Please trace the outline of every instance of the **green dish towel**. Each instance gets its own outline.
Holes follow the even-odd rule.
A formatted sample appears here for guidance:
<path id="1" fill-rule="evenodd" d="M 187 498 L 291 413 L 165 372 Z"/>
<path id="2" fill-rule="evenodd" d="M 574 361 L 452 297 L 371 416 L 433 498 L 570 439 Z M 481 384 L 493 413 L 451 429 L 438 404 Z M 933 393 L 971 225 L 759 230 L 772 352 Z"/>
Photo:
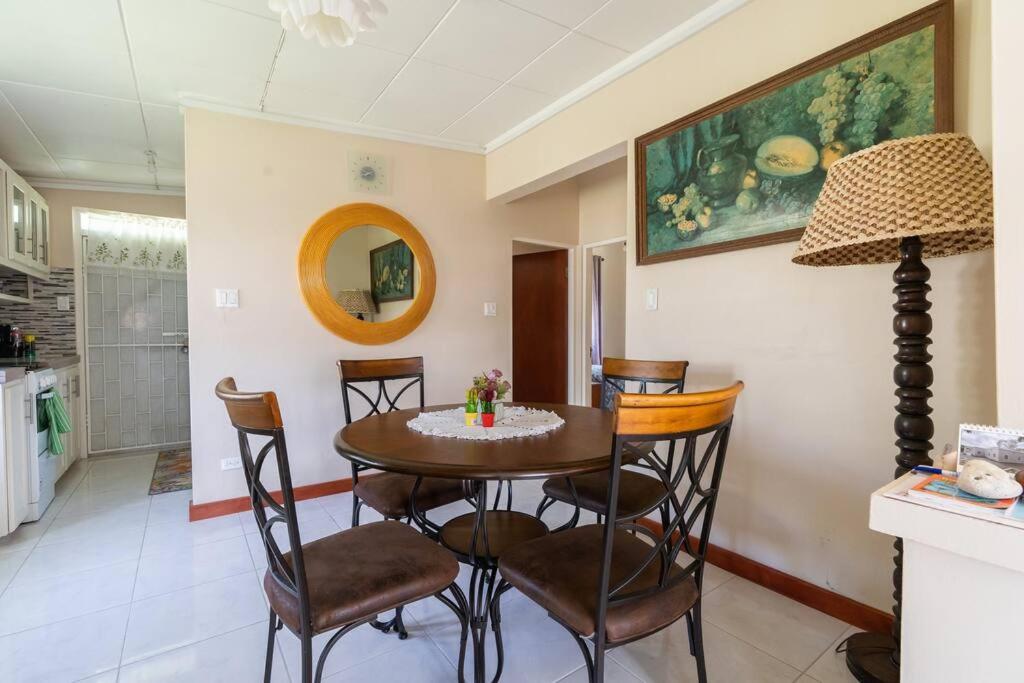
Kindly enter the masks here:
<path id="1" fill-rule="evenodd" d="M 48 436 L 49 450 L 52 455 L 60 455 L 64 453 L 64 447 L 59 434 L 71 432 L 71 422 L 62 398 L 58 391 L 52 390 L 49 398 L 43 399 L 43 407 L 50 427 Z"/>

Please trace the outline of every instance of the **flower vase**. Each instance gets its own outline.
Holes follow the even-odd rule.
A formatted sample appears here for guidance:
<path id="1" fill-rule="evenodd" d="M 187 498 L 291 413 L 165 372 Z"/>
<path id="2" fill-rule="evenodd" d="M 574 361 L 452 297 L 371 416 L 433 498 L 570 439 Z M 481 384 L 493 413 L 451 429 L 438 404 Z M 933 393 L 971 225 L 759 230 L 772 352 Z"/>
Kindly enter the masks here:
<path id="1" fill-rule="evenodd" d="M 505 415 L 505 408 L 503 400 L 498 400 L 493 403 L 494 409 L 494 419 L 496 423 L 500 422 L 504 419 Z"/>

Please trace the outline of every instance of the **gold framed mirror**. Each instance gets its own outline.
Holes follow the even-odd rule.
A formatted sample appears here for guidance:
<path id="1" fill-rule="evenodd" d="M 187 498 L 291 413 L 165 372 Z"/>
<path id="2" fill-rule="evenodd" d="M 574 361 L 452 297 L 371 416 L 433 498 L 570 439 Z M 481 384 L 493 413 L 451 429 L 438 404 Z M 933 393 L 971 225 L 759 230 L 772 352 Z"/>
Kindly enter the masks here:
<path id="1" fill-rule="evenodd" d="M 352 342 L 369 345 L 393 342 L 411 333 L 424 319 L 432 306 L 436 285 L 436 272 L 431 252 L 424 238 L 411 223 L 395 211 L 373 203 L 352 203 L 332 209 L 315 221 L 306 232 L 298 252 L 298 275 L 301 292 L 307 306 L 316 319 L 331 332 Z"/>

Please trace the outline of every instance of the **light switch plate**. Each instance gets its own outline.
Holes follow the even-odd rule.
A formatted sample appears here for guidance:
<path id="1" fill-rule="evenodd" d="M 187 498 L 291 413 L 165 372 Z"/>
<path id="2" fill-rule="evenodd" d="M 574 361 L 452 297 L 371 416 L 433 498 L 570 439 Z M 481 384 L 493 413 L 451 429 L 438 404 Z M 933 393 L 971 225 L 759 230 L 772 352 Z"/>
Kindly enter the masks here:
<path id="1" fill-rule="evenodd" d="M 57 310 L 60 311 L 70 311 L 70 296 L 57 296 L 56 298 Z"/>
<path id="2" fill-rule="evenodd" d="M 221 308 L 237 308 L 239 305 L 238 289 L 215 289 L 215 297 L 216 307 Z"/>
<path id="3" fill-rule="evenodd" d="M 645 299 L 646 310 L 653 311 L 658 309 L 658 288 L 650 288 L 646 290 Z"/>
<path id="4" fill-rule="evenodd" d="M 484 302 L 484 316 L 490 317 L 494 317 L 497 315 L 495 302 Z"/>
<path id="5" fill-rule="evenodd" d="M 235 469 L 240 469 L 242 466 L 240 455 L 235 457 L 221 458 L 221 470 L 224 471 Z"/>

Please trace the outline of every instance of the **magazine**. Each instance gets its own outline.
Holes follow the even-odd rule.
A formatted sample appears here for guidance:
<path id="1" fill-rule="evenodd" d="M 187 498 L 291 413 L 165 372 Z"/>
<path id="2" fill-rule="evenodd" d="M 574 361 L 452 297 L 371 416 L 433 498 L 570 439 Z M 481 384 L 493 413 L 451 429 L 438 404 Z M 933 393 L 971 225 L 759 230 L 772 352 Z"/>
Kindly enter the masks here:
<path id="1" fill-rule="evenodd" d="M 934 474 L 919 482 L 907 491 L 907 495 L 913 498 L 930 498 L 939 504 L 947 505 L 955 507 L 972 507 L 1004 512 L 1014 505 L 1016 498 L 998 499 L 983 498 L 963 491 L 958 488 L 956 478 L 938 474 Z"/>

